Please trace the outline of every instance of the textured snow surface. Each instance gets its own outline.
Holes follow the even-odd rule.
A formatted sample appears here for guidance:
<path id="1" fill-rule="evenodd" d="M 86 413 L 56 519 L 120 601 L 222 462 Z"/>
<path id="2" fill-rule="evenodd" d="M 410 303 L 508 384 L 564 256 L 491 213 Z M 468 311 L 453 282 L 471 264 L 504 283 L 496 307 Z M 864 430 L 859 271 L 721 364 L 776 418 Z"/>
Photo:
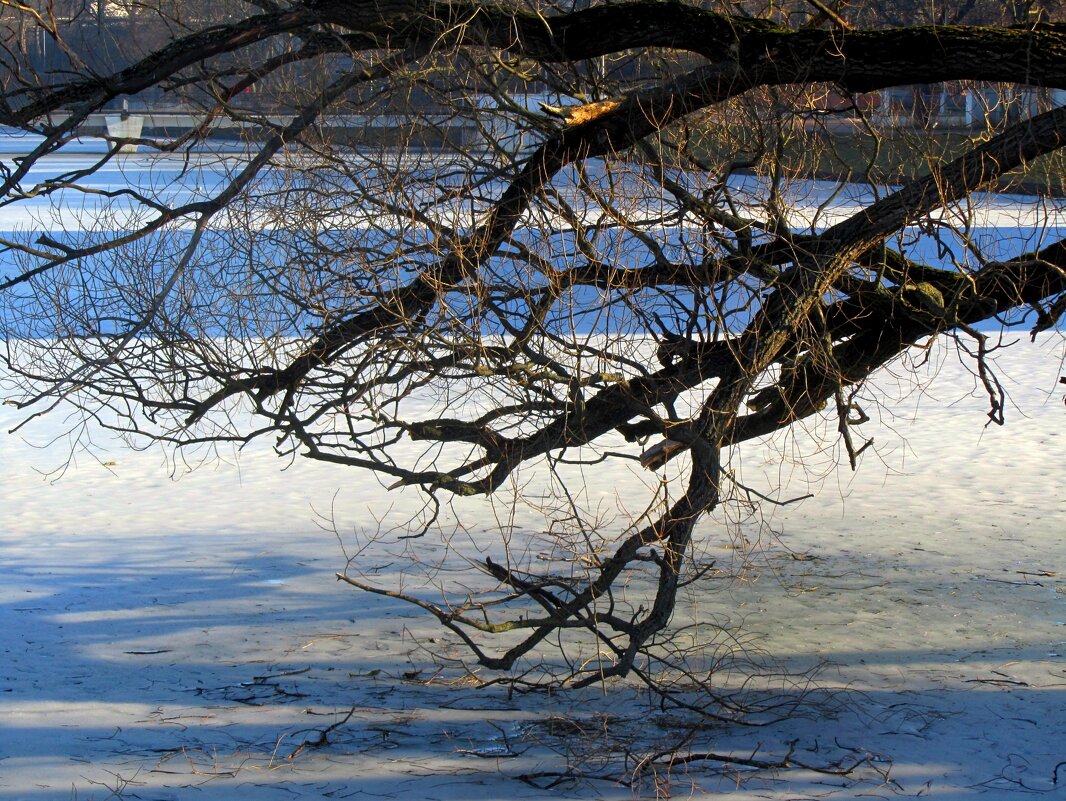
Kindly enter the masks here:
<path id="1" fill-rule="evenodd" d="M 416 498 L 383 491 L 373 476 L 298 460 L 286 469 L 265 444 L 251 446 L 233 463 L 212 463 L 188 473 L 156 450 L 133 452 L 97 433 L 100 454 L 77 451 L 63 476 L 42 474 L 65 461 L 69 441 L 62 416 L 43 419 L 0 441 L 0 795 L 1 799 L 185 799 L 654 797 L 657 787 L 683 799 L 727 792 L 736 798 L 1013 797 L 1014 792 L 1062 793 L 1066 704 L 1066 496 L 1062 491 L 1066 429 L 1060 375 L 1063 342 L 1056 334 L 1032 345 L 1024 338 L 999 358 L 999 370 L 1013 401 L 1006 428 L 985 427 L 984 405 L 973 378 L 938 347 L 920 373 L 932 383 L 918 393 L 898 368 L 878 378 L 878 386 L 897 414 L 866 426 L 876 441 L 857 474 L 816 459 L 806 433 L 776 444 L 754 443 L 734 455 L 739 478 L 756 489 L 782 488 L 784 498 L 818 489 L 814 499 L 767 511 L 768 518 L 728 534 L 720 518 L 703 525 L 698 546 L 721 557 L 735 579 L 700 598 L 687 598 L 678 613 L 737 628 L 794 674 L 818 667 L 810 702 L 792 719 L 756 730 L 722 726 L 698 733 L 691 748 L 775 760 L 795 741 L 795 759 L 816 766 L 853 754 L 871 757 L 849 780 L 805 771 L 714 770 L 699 762 L 650 775 L 636 789 L 589 780 L 545 790 L 518 781 L 515 775 L 568 768 L 568 750 L 584 752 L 576 767 L 595 774 L 597 744 L 633 742 L 637 752 L 678 737 L 672 716 L 645 709 L 626 689 L 570 695 L 509 697 L 502 688 L 472 689 L 428 654 L 450 648 L 429 617 L 390 599 L 363 595 L 333 580 L 345 560 L 337 536 L 316 524 L 329 513 L 346 540 L 405 518 Z M 608 503 L 645 492 L 641 474 L 589 472 L 587 494 Z M 500 507 L 479 499 L 459 510 L 470 524 L 468 540 L 488 549 L 498 540 Z M 387 585 L 400 568 L 383 547 L 361 555 Z M 583 732 L 564 739 L 536 722 L 552 714 L 580 722 Z M 529 536 L 537 521 L 520 510 L 511 539 Z M 2 407 L 5 432 L 19 417 Z"/>

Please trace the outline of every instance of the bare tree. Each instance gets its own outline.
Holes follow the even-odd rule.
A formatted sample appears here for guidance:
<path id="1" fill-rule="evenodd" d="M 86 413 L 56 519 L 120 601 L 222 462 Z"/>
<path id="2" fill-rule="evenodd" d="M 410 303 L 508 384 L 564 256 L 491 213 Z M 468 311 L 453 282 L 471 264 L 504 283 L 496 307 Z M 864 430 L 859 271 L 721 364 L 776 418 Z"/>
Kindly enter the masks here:
<path id="1" fill-rule="evenodd" d="M 878 172 L 877 90 L 908 85 L 1066 89 L 1066 28 L 1049 3 L 1017 24 L 961 25 L 981 3 L 948 3 L 930 24 L 895 26 L 864 2 L 567 4 L 329 0 L 267 0 L 203 5 L 105 4 L 139 34 L 124 63 L 102 73 L 75 46 L 50 4 L 2 4 L 4 29 L 54 42 L 66 55 L 60 65 L 4 39 L 0 122 L 34 135 L 25 154 L 3 164 L 1 212 L 26 221 L 3 233 L 3 335 L 10 393 L 32 414 L 67 406 L 133 437 L 193 448 L 275 436 L 278 451 L 376 472 L 389 488 L 419 487 L 428 499 L 418 536 L 451 499 L 521 490 L 520 471 L 542 470 L 557 491 L 546 506 L 549 546 L 470 560 L 482 583 L 465 574 L 441 599 L 373 584 L 353 560 L 343 578 L 366 591 L 397 594 L 435 615 L 486 669 L 518 672 L 515 681 L 582 684 L 634 674 L 646 678 L 681 651 L 669 627 L 680 588 L 707 573 L 692 549 L 697 523 L 739 490 L 728 465 L 736 444 L 782 432 L 811 415 L 830 414 L 853 466 L 863 450 L 857 393 L 870 375 L 920 341 L 942 334 L 973 342 L 974 368 L 989 392 L 994 420 L 1002 421 L 1003 396 L 985 361 L 984 321 L 1051 329 L 1066 309 L 1066 243 L 1053 237 L 1010 255 L 986 253 L 969 212 L 974 193 L 995 189 L 1066 144 L 1066 108 L 969 125 L 950 154 L 929 145 L 915 172 Z M 580 468 L 657 470 L 644 505 L 625 519 L 597 525 L 581 497 Z M 188 115 L 180 131 L 147 130 L 141 138 L 103 133 L 101 111 L 151 92 Z M 63 147 L 88 129 L 105 136 L 107 152 L 70 164 Z M 120 167 L 133 144 L 154 168 L 121 186 L 105 174 Z M 848 137 L 873 144 L 875 154 L 848 162 L 838 145 Z M 218 152 L 217 139 L 240 133 L 242 153 Z M 837 163 L 835 189 L 810 181 Z M 912 118 L 906 132 L 917 142 L 933 142 Z M 539 664 L 548 646 L 560 648 L 562 662 Z"/>

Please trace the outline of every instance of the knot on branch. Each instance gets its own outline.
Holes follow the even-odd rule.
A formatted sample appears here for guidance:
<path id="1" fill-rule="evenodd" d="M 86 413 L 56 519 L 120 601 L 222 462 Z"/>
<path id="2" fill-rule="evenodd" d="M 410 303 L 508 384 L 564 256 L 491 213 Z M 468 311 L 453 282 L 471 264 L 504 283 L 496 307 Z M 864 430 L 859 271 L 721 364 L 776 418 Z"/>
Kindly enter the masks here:
<path id="1" fill-rule="evenodd" d="M 540 103 L 540 107 L 544 112 L 562 120 L 569 126 L 577 126 L 594 122 L 606 116 L 621 106 L 621 100 L 606 100 L 575 106 L 557 106 Z"/>
<path id="2" fill-rule="evenodd" d="M 904 305 L 913 310 L 926 312 L 938 318 L 943 318 L 946 314 L 946 306 L 943 294 L 936 286 L 927 282 L 907 283 L 900 288 L 899 296 Z"/>
<path id="3" fill-rule="evenodd" d="M 689 444 L 671 439 L 665 439 L 643 452 L 640 457 L 640 463 L 645 469 L 656 470 L 689 448 Z"/>

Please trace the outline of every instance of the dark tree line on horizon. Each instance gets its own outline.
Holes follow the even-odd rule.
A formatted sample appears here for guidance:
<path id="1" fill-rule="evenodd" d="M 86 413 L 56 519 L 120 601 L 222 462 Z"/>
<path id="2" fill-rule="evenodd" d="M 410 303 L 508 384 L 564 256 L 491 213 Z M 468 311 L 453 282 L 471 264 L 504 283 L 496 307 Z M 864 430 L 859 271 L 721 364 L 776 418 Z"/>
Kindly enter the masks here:
<path id="1" fill-rule="evenodd" d="M 239 0 L 216 2 L 190 1 L 162 10 L 152 4 L 127 0 L 31 0 L 0 13 L 0 32 L 13 57 L 5 64 L 15 72 L 26 66 L 47 81 L 88 67 L 97 75 L 127 67 L 176 36 L 213 24 L 222 24 L 244 13 L 248 7 L 279 8 L 277 3 L 249 3 Z M 1063 9 L 1060 0 L 970 0 L 943 2 L 924 0 L 897 0 L 880 3 L 826 3 L 799 0 L 781 3 L 739 2 L 731 4 L 733 12 L 748 16 L 770 16 L 782 22 L 803 25 L 838 23 L 875 27 L 910 27 L 922 25 L 1024 25 L 1058 19 Z M 256 82 L 257 96 L 243 100 L 257 103 L 277 102 L 272 87 L 292 80 L 300 71 L 279 77 L 277 72 Z M 578 11 L 590 7 L 590 0 L 579 0 L 558 7 Z M 165 98 L 160 86 L 147 95 L 157 103 Z M 260 58 L 270 58 L 269 45 L 255 53 Z M 181 102 L 175 95 L 170 102 Z M 713 3 L 701 4 L 712 9 Z M 839 6 L 841 15 L 832 9 Z"/>

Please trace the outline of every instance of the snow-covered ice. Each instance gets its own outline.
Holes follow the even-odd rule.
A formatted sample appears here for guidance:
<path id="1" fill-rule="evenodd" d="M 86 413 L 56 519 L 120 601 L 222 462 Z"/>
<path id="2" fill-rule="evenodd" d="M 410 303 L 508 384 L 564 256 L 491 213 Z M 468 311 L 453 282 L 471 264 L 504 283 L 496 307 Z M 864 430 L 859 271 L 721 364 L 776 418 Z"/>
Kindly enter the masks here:
<path id="1" fill-rule="evenodd" d="M 895 417 L 864 433 L 876 442 L 857 474 L 808 461 L 821 476 L 815 499 L 773 510 L 765 524 L 728 538 L 712 520 L 703 529 L 704 545 L 736 563 L 734 582 L 698 600 L 702 616 L 738 628 L 795 675 L 818 666 L 811 703 L 790 720 L 757 730 L 724 727 L 700 733 L 692 748 L 775 758 L 795 740 L 795 759 L 817 765 L 853 753 L 873 756 L 850 780 L 801 770 L 712 772 L 706 764 L 660 770 L 635 789 L 594 780 L 540 790 L 514 777 L 566 768 L 569 745 L 583 744 L 583 768 L 593 770 L 598 746 L 672 736 L 670 715 L 649 713 L 627 691 L 512 697 L 502 690 L 434 680 L 435 663 L 420 645 L 440 635 L 428 617 L 389 599 L 363 596 L 333 580 L 344 559 L 336 537 L 315 522 L 328 510 L 342 531 L 374 526 L 398 502 L 365 474 L 302 461 L 286 467 L 266 446 L 248 448 L 235 463 L 212 463 L 172 481 L 172 465 L 159 450 L 129 451 L 116 444 L 96 457 L 79 452 L 62 478 L 41 473 L 65 460 L 62 417 L 46 419 L 0 441 L 0 655 L 0 799 L 70 799 L 516 798 L 653 796 L 669 787 L 674 797 L 809 798 L 1007 796 L 1016 792 L 1062 793 L 1066 780 L 1066 663 L 1066 497 L 1062 492 L 1066 410 L 1058 383 L 1064 342 L 1057 333 L 1030 344 L 1024 336 L 998 360 L 1013 402 L 1006 428 L 988 427 L 972 376 L 936 350 L 920 393 L 887 372 L 878 382 L 886 398 L 897 396 Z M 794 462 L 807 445 L 803 435 L 773 447 L 753 444 L 740 455 L 744 481 L 804 494 L 812 475 Z M 534 724 L 548 715 L 579 721 L 586 730 L 569 741 Z M 599 476 L 606 496 L 640 492 L 639 476 Z M 488 537 L 493 529 L 487 504 L 467 510 Z M 2 407 L 5 432 L 18 418 L 13 408 Z"/>

